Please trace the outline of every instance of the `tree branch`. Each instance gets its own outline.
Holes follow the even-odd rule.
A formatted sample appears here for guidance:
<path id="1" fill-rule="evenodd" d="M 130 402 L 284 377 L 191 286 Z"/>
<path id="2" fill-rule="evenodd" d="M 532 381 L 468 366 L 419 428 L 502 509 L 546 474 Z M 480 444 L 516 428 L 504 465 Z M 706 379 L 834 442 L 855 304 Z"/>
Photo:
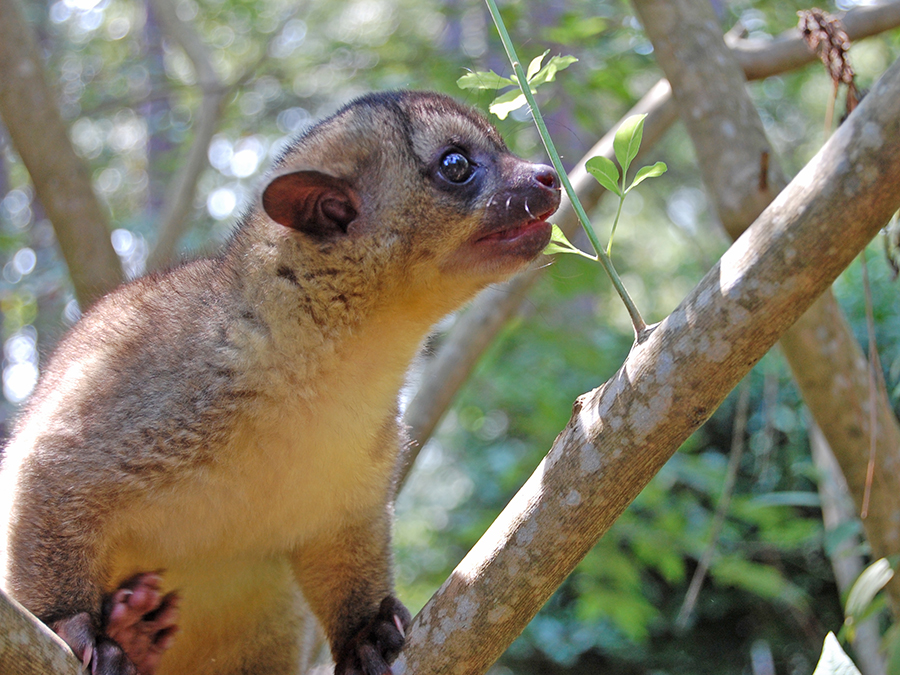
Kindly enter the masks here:
<path id="1" fill-rule="evenodd" d="M 801 394 L 839 463 L 857 508 L 861 508 L 865 488 L 871 434 L 869 412 L 872 401 L 867 360 L 833 295 L 829 293 L 820 298 L 809 313 L 801 317 L 793 328 L 782 338 L 782 346 Z M 877 392 L 874 401 L 877 415 L 876 442 L 876 463 L 868 514 L 862 524 L 875 557 L 894 555 L 900 548 L 900 524 L 895 516 L 900 512 L 900 490 L 898 484 L 900 461 L 900 427 L 889 402 L 882 392 Z M 900 583 L 893 579 L 887 587 L 895 614 L 900 608 Z"/>
<path id="2" fill-rule="evenodd" d="M 83 675 L 83 670 L 79 662 L 65 643 L 46 626 L 0 589 L 0 669 L 0 673 L 23 675 Z"/>
<path id="3" fill-rule="evenodd" d="M 703 180 L 720 220 L 733 240 L 758 216 L 787 183 L 764 131 L 758 112 L 746 91 L 746 83 L 741 67 L 726 46 L 713 9 L 707 0 L 675 0 L 669 3 L 658 0 L 633 0 L 633 5 L 653 46 L 657 62 L 670 82 L 681 117 L 692 139 Z"/>
<path id="4" fill-rule="evenodd" d="M 170 0 L 151 0 L 152 7 L 161 28 L 170 39 L 181 47 L 193 65 L 202 97 L 198 110 L 193 140 L 184 160 L 171 183 L 162 211 L 156 243 L 148 259 L 148 270 L 158 269 L 168 264 L 174 258 L 176 245 L 188 226 L 187 216 L 191 209 L 198 180 L 207 163 L 207 152 L 223 111 L 224 104 L 233 87 L 226 86 L 217 74 L 204 44 L 185 21 L 178 18 L 174 3 Z"/>
<path id="5" fill-rule="evenodd" d="M 845 479 L 827 441 L 813 420 L 808 420 L 811 453 L 818 476 L 817 484 L 822 506 L 822 519 L 826 533 L 833 532 L 845 524 L 858 521 Z M 886 675 L 885 659 L 881 653 L 881 640 L 877 616 L 872 616 L 857 624 L 853 644 L 855 661 L 863 675 Z M 858 551 L 859 538 L 854 535 L 843 540 L 831 551 L 826 548 L 840 596 L 846 598 L 851 587 L 864 569 L 863 557 Z"/>
<path id="6" fill-rule="evenodd" d="M 794 28 L 773 39 L 761 39 L 727 38 L 728 43 L 742 67 L 748 80 L 757 80 L 801 67 L 818 59 L 816 55 L 810 52 L 798 29 Z M 843 14 L 838 14 L 843 23 L 849 38 L 855 41 L 893 29 L 900 25 L 900 2 L 895 0 L 862 7 L 857 7 Z"/>
<path id="7" fill-rule="evenodd" d="M 157 18 L 165 34 L 183 49 L 194 67 L 202 97 L 198 110 L 194 139 L 184 161 L 171 183 L 172 187 L 164 204 L 156 243 L 148 258 L 148 270 L 163 268 L 169 264 L 175 256 L 177 244 L 189 226 L 188 215 L 191 210 L 200 175 L 207 166 L 208 148 L 223 113 L 227 99 L 245 82 L 253 75 L 268 57 L 266 52 L 255 62 L 245 68 L 240 76 L 228 85 L 217 74 L 205 46 L 187 23 L 178 18 L 173 0 L 150 0 Z M 298 13 L 303 5 L 296 5 L 283 19 L 279 33 L 292 17 Z"/>
<path id="8" fill-rule="evenodd" d="M 859 107 L 816 156 L 724 256 L 674 312 L 659 324 L 644 343 L 635 347 L 617 374 L 607 383 L 577 400 L 570 421 L 536 471 L 413 622 L 407 647 L 394 667 L 394 673 L 482 673 L 500 655 L 570 572 L 685 439 L 705 421 L 735 385 L 866 244 L 900 205 L 900 60 L 888 70 Z"/>
<path id="9" fill-rule="evenodd" d="M 16 0 L 0 0 L 0 112 L 14 146 L 30 174 L 36 194 L 52 224 L 74 288 L 76 298 L 83 310 L 122 281 L 121 265 L 110 241 L 106 213 L 94 194 L 88 169 L 72 148 L 66 127 L 61 118 L 54 94 L 44 78 L 44 64 L 31 28 L 24 19 Z"/>

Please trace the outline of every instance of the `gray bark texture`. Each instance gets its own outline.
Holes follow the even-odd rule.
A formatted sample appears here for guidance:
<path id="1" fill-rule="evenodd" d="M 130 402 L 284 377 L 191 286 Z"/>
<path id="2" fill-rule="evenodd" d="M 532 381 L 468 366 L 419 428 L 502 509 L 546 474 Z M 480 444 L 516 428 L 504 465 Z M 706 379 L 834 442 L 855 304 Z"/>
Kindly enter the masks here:
<path id="1" fill-rule="evenodd" d="M 4 675 L 83 675 L 84 672 L 79 662 L 62 640 L 46 626 L 0 589 L 0 672 Z"/>

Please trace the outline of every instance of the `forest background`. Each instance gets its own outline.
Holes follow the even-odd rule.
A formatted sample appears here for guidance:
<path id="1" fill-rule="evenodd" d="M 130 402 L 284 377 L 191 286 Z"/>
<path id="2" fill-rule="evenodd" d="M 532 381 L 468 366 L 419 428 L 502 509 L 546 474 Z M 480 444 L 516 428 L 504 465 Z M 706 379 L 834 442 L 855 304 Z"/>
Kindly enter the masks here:
<path id="1" fill-rule="evenodd" d="M 461 91 L 455 81 L 471 69 L 511 73 L 486 8 L 479 2 L 216 0 L 59 0 L 20 4 L 37 40 L 71 146 L 87 168 L 100 206 L 99 225 L 116 255 L 100 253 L 70 276 L 53 227 L 11 138 L 0 129 L 0 307 L 2 311 L 4 428 L 30 393 L 46 355 L 91 297 L 120 274 L 129 277 L 214 248 L 224 241 L 269 163 L 291 136 L 362 92 L 399 88 L 434 89 L 485 109 L 496 92 Z M 588 555 L 490 672 L 494 673 L 812 673 L 826 632 L 840 629 L 849 581 L 873 558 L 861 520 L 804 406 L 781 351 L 769 352 L 703 427 L 691 436 Z M 573 256 L 558 256 L 526 294 L 513 287 L 517 305 L 423 448 L 398 500 L 395 540 L 399 594 L 414 612 L 420 609 L 533 471 L 568 420 L 576 397 L 610 377 L 628 355 L 633 339 L 631 323 L 599 267 Z M 524 61 L 547 50 L 579 58 L 538 94 L 547 123 L 569 169 L 660 80 L 656 51 L 630 4 L 592 1 L 506 2 L 501 9 Z M 670 171 L 628 194 L 612 256 L 647 321 L 661 320 L 677 306 L 730 244 L 718 198 L 710 198 L 688 129 L 678 123 L 645 142 L 645 156 L 666 161 Z M 777 161 L 789 177 L 799 171 L 826 140 L 823 125 L 834 85 L 818 62 L 751 82 L 747 87 Z M 870 244 L 867 257 L 874 330 L 886 398 L 895 416 L 900 408 L 900 307 L 884 234 Z M 791 2 L 713 2 L 719 23 L 737 48 L 764 47 L 797 24 L 797 13 L 810 5 Z M 900 54 L 900 33 L 884 26 L 849 50 L 860 88 L 868 88 Z M 837 280 L 833 291 L 859 344 L 869 345 L 861 267 L 857 261 Z M 886 672 L 883 660 L 870 658 L 893 620 L 883 607 L 849 650 L 866 675 Z M 546 161 L 526 109 L 497 124 L 510 146 L 524 157 Z M 589 202 L 601 237 L 605 240 L 617 203 L 594 196 Z M 444 321 L 417 370 L 425 372 L 458 321 Z M 709 568 L 694 600 L 688 586 L 705 565 Z M 413 400 L 421 385 L 415 372 L 404 400 Z M 823 8 L 834 12 L 861 9 L 847 2 Z M 97 230 L 75 235 L 89 242 Z M 875 482 L 874 491 L 897 488 Z"/>

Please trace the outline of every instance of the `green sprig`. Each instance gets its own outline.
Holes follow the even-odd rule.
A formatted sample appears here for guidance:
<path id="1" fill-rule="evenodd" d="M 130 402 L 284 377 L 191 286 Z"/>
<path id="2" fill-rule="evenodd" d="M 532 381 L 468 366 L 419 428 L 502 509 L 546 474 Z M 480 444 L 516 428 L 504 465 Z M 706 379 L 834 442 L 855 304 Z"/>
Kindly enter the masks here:
<path id="1" fill-rule="evenodd" d="M 516 77 L 516 82 L 530 109 L 536 126 L 553 165 L 558 174 L 575 212 L 596 253 L 597 259 L 609 277 L 617 293 L 624 303 L 631 318 L 637 339 L 640 340 L 646 331 L 646 325 L 607 255 L 600 244 L 586 214 L 568 177 L 553 143 L 536 102 L 526 73 L 523 69 L 501 16 L 494 0 L 485 0 L 494 22 Z M 540 69 L 534 79 L 541 73 Z"/>
<path id="2" fill-rule="evenodd" d="M 646 114 L 628 117 L 617 130 L 613 143 L 615 155 L 622 169 L 621 174 L 615 163 L 603 156 L 594 157 L 586 162 L 586 169 L 606 189 L 619 197 L 619 202 L 606 250 L 607 256 L 611 255 L 613 238 L 619 221 L 625 197 L 632 189 L 648 178 L 659 176 L 666 172 L 668 166 L 662 161 L 650 166 L 642 167 L 636 174 L 631 184 L 626 186 L 625 180 L 632 162 L 639 152 Z"/>

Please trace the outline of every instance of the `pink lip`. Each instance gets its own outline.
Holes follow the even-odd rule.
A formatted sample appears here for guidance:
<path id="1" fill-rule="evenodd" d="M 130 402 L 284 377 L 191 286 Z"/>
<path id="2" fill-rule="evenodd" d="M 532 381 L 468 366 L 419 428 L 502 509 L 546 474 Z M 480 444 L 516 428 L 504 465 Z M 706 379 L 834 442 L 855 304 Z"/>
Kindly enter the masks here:
<path id="1" fill-rule="evenodd" d="M 535 231 L 546 228 L 548 225 L 545 220 L 536 219 L 514 227 L 491 233 L 477 239 L 477 241 L 510 241 Z"/>

